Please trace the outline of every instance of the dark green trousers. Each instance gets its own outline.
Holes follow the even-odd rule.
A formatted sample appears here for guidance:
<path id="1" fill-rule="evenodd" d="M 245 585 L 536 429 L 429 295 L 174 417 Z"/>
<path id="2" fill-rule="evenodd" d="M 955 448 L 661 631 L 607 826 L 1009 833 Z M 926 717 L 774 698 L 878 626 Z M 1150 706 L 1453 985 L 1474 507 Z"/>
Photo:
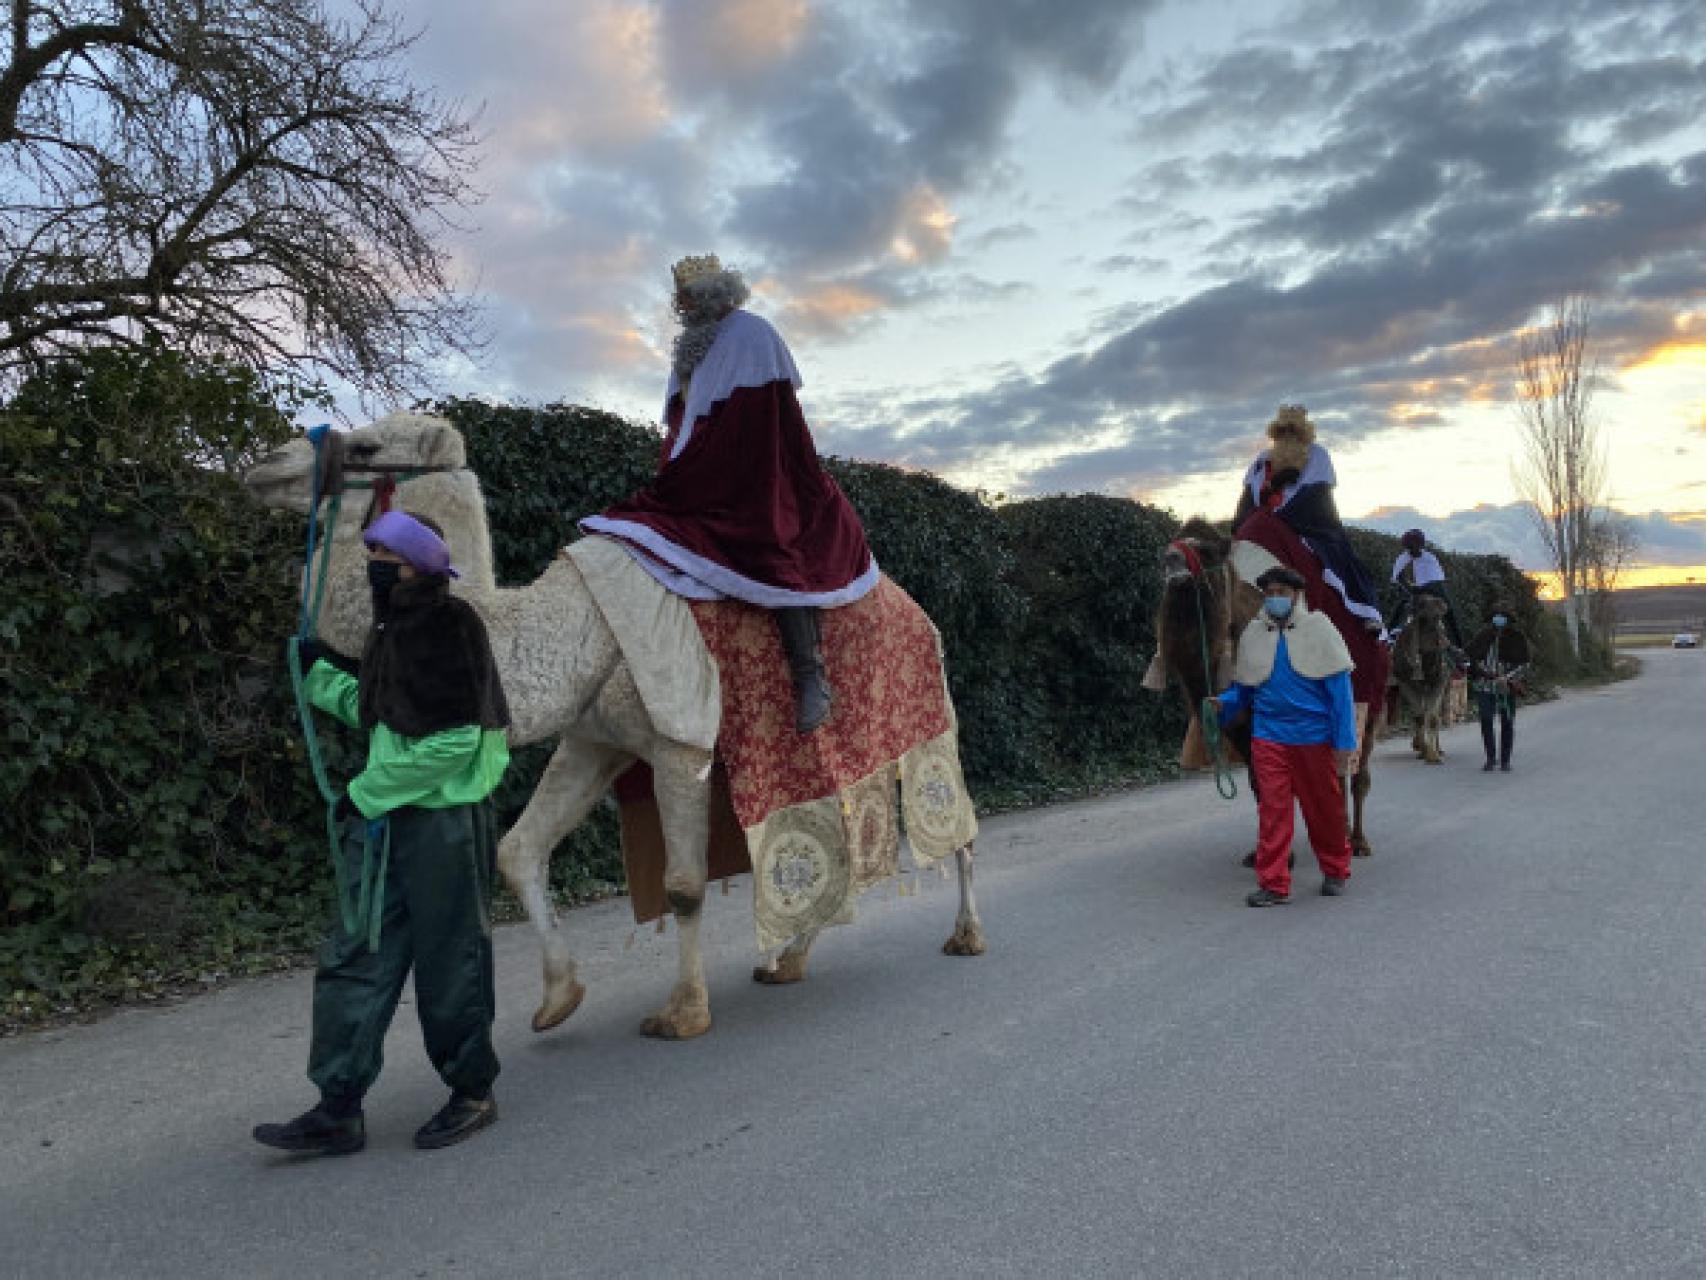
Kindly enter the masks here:
<path id="1" fill-rule="evenodd" d="M 385 889 L 382 932 L 378 952 L 368 950 L 366 938 L 347 935 L 337 917 L 321 949 L 314 985 L 313 1030 L 308 1075 L 324 1095 L 359 1100 L 381 1072 L 384 1039 L 411 967 L 414 971 L 416 1000 L 426 1051 L 441 1078 L 453 1089 L 483 1095 L 500 1071 L 490 1038 L 495 1005 L 490 910 L 496 849 L 489 803 L 436 810 L 405 808 L 391 814 L 391 853 Z M 354 880 L 361 866 L 364 823 L 351 822 L 341 852 Z"/>

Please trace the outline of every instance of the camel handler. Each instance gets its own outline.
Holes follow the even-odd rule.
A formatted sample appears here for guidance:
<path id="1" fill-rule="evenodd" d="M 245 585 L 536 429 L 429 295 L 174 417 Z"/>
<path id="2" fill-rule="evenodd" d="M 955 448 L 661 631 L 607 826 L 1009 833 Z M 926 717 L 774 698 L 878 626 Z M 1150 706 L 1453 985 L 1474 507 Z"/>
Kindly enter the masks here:
<path id="1" fill-rule="evenodd" d="M 489 912 L 496 848 L 489 797 L 507 769 L 509 713 L 483 622 L 469 604 L 448 594 L 449 578 L 458 576 L 439 531 L 421 518 L 390 510 L 365 531 L 374 617 L 357 679 L 332 666 L 316 641 L 303 646 L 306 694 L 315 707 L 370 734 L 366 765 L 339 800 L 345 867 L 361 868 L 365 840 L 389 840 L 388 866 L 381 874 L 382 914 L 377 948 L 336 922 L 322 947 L 315 981 L 308 1075 L 321 1092 L 320 1104 L 288 1123 L 258 1125 L 253 1137 L 267 1146 L 298 1153 L 348 1154 L 366 1145 L 362 1100 L 381 1070 L 383 1041 L 411 967 L 425 1047 L 436 1070 L 452 1091 L 448 1103 L 414 1135 L 417 1148 L 438 1148 L 460 1141 L 497 1120 L 492 1084 L 500 1069 L 491 1041 L 495 994 Z"/>
<path id="2" fill-rule="evenodd" d="M 1410 529 L 1401 536 L 1401 550 L 1392 567 L 1391 580 L 1402 589 L 1403 595 L 1389 628 L 1396 638 L 1413 614 L 1415 596 L 1421 594 L 1433 595 L 1445 602 L 1447 611 L 1445 617 L 1451 643 L 1458 651 L 1464 647 L 1459 624 L 1446 587 L 1446 576 L 1444 568 L 1434 551 L 1429 548 L 1425 532 L 1420 529 Z"/>
<path id="3" fill-rule="evenodd" d="M 1524 633 L 1515 625 L 1513 609 L 1508 599 L 1494 602 L 1489 623 L 1471 640 L 1467 653 L 1470 664 L 1485 753 L 1484 772 L 1495 770 L 1494 719 L 1499 721 L 1497 768 L 1511 772 L 1516 705 L 1531 662 L 1530 646 Z"/>
<path id="4" fill-rule="evenodd" d="M 1249 623 L 1239 641 L 1231 688 L 1219 696 L 1219 716 L 1224 724 L 1242 713 L 1253 713 L 1252 767 L 1259 806 L 1259 831 L 1255 863 L 1258 886 L 1245 900 L 1253 908 L 1288 903 L 1290 892 L 1289 858 L 1294 828 L 1293 799 L 1300 805 L 1323 877 L 1322 895 L 1341 896 L 1350 875 L 1352 855 L 1346 824 L 1343 781 L 1357 753 L 1357 728 L 1350 675 L 1353 663 L 1340 632 L 1325 615 L 1310 611 L 1302 600 L 1305 578 L 1289 568 L 1275 565 L 1256 580 L 1264 595 L 1263 612 Z"/>
<path id="5" fill-rule="evenodd" d="M 583 531 L 618 538 L 651 575 L 677 594 L 695 600 L 738 599 L 774 612 L 796 694 L 796 732 L 810 734 L 830 715 L 833 697 L 821 655 L 818 610 L 857 602 L 880 580 L 859 518 L 820 460 L 795 391 L 804 384 L 786 345 L 770 323 L 741 307 L 750 293 L 740 274 L 710 255 L 685 258 L 673 266 L 674 308 L 683 326 L 675 340 L 664 408 L 665 435 L 657 476 L 648 487 L 625 502 L 579 522 Z"/>

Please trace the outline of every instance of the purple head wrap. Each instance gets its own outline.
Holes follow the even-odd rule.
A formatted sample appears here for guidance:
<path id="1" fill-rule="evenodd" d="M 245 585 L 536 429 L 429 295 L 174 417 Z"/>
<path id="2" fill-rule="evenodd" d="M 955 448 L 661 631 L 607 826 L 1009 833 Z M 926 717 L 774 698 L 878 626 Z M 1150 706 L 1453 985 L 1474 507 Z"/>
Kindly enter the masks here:
<path id="1" fill-rule="evenodd" d="M 449 548 L 442 538 L 415 517 L 398 510 L 391 510 L 379 516 L 363 533 L 363 540 L 369 546 L 382 546 L 400 556 L 420 573 L 457 578 L 461 576 L 451 563 Z"/>

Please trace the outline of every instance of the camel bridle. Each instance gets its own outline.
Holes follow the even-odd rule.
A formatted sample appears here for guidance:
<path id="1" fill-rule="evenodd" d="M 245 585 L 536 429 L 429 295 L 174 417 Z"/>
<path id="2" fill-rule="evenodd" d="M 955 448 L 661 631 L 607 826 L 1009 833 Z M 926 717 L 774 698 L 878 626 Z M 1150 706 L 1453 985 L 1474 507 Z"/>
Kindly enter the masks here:
<path id="1" fill-rule="evenodd" d="M 1191 543 L 1183 539 L 1175 539 L 1168 544 L 1168 549 L 1177 552 L 1184 561 L 1189 577 L 1201 581 L 1205 575 L 1204 565 L 1200 554 Z"/>
<path id="2" fill-rule="evenodd" d="M 350 458 L 345 436 L 322 424 L 306 433 L 315 453 L 309 514 L 311 523 L 317 516 L 322 502 L 330 498 L 334 505 L 333 522 L 343 494 L 351 489 L 369 489 L 372 495 L 368 510 L 363 519 L 363 527 L 390 509 L 400 484 L 424 475 L 453 473 L 464 468 L 447 465 L 394 464 L 376 463 Z M 368 477 L 364 479 L 350 479 L 355 476 Z"/>

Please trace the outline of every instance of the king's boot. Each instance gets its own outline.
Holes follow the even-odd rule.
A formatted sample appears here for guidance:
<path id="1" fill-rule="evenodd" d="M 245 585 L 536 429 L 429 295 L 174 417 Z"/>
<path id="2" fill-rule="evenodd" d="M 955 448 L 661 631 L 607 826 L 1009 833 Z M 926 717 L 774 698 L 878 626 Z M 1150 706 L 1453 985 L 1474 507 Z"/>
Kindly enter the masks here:
<path id="1" fill-rule="evenodd" d="M 823 665 L 817 608 L 799 607 L 776 610 L 775 614 L 796 698 L 796 731 L 803 735 L 813 732 L 826 720 L 832 707 L 833 695 Z"/>

